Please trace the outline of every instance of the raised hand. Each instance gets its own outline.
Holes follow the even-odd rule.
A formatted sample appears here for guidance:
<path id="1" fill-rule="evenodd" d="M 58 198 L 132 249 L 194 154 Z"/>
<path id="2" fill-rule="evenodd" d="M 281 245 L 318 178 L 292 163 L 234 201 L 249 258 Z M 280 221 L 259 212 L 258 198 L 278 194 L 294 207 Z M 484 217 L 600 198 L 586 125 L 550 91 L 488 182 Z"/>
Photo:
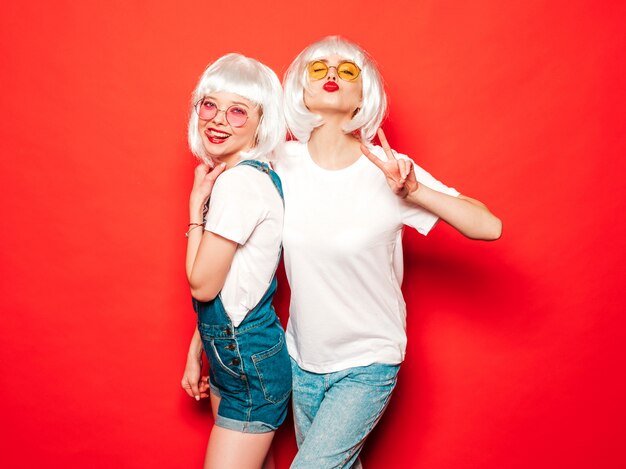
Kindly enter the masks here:
<path id="1" fill-rule="evenodd" d="M 219 164 L 212 168 L 208 165 L 204 163 L 200 163 L 194 170 L 194 180 L 190 198 L 190 200 L 203 205 L 209 197 L 217 177 L 224 171 L 226 167 L 225 163 Z"/>
<path id="2" fill-rule="evenodd" d="M 372 153 L 365 145 L 361 144 L 361 150 L 365 156 L 383 172 L 390 188 L 395 194 L 402 198 L 406 198 L 408 194 L 412 193 L 419 188 L 419 184 L 416 179 L 412 160 L 401 158 L 397 158 L 394 151 L 390 147 L 383 131 L 380 127 L 377 132 L 381 145 L 389 160 L 384 161 Z"/>

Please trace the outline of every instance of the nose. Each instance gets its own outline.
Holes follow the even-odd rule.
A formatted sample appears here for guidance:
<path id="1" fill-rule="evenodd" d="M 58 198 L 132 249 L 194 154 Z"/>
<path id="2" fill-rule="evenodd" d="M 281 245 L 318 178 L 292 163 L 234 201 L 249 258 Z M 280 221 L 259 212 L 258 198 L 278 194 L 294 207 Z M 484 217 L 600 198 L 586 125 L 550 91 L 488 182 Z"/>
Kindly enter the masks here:
<path id="1" fill-rule="evenodd" d="M 330 80 L 337 81 L 337 67 L 335 66 L 329 66 L 327 76 L 329 81 Z"/>
<path id="2" fill-rule="evenodd" d="M 220 124 L 225 124 L 226 120 L 226 114 L 227 110 L 225 110 L 217 109 L 216 114 L 212 119 L 215 123 Z"/>

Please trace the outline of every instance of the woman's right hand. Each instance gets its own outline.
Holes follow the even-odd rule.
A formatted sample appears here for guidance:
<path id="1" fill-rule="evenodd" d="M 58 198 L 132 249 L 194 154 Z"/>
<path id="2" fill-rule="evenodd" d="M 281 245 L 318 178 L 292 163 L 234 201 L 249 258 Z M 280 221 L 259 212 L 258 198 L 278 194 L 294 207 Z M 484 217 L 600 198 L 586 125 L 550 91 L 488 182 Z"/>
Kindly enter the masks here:
<path id="1" fill-rule="evenodd" d="M 201 398 L 205 398 L 209 396 L 209 390 L 208 379 L 201 377 L 202 365 L 202 361 L 201 357 L 197 358 L 193 357 L 188 357 L 183 377 L 181 381 L 181 386 L 189 396 L 194 398 L 199 401 Z"/>
<path id="2" fill-rule="evenodd" d="M 200 163 L 194 170 L 194 181 L 190 196 L 190 207 L 193 211 L 197 211 L 198 207 L 202 208 L 210 196 L 215 182 L 219 175 L 224 171 L 226 167 L 225 163 L 219 164 L 212 168 L 208 165 L 204 163 Z"/>

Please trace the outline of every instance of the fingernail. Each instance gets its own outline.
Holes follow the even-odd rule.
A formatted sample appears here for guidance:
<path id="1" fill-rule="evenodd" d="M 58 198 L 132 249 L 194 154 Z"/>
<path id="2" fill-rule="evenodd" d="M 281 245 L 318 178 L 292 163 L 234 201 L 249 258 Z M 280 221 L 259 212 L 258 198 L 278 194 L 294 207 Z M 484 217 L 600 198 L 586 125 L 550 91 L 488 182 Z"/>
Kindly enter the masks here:
<path id="1" fill-rule="evenodd" d="M 197 395 L 194 396 L 197 402 L 198 401 L 200 400 L 200 397 Z"/>

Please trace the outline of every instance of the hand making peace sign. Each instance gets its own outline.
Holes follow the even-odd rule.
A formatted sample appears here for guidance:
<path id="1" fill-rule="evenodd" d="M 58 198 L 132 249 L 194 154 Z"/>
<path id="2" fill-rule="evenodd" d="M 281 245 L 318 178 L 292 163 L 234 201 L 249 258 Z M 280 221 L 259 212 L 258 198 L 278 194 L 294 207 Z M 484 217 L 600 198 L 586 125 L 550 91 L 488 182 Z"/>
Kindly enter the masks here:
<path id="1" fill-rule="evenodd" d="M 419 188 L 419 184 L 416 179 L 412 160 L 403 158 L 398 159 L 389 145 L 382 128 L 379 128 L 377 132 L 381 145 L 389 160 L 384 161 L 374 154 L 363 144 L 361 144 L 361 150 L 365 156 L 383 172 L 390 188 L 395 194 L 402 198 L 406 198 L 411 193 Z"/>

